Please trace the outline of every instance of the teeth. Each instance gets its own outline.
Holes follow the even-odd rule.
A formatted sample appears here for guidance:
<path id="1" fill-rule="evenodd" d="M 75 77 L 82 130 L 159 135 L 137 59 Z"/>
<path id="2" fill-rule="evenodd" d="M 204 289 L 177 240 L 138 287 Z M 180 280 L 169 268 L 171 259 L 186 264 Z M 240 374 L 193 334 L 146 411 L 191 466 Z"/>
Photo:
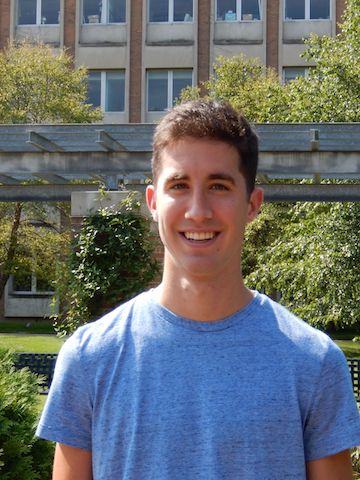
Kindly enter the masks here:
<path id="1" fill-rule="evenodd" d="M 192 240 L 197 240 L 195 241 L 203 240 L 207 240 L 212 239 L 215 235 L 215 233 L 213 232 L 185 232 L 184 234 L 187 239 Z"/>

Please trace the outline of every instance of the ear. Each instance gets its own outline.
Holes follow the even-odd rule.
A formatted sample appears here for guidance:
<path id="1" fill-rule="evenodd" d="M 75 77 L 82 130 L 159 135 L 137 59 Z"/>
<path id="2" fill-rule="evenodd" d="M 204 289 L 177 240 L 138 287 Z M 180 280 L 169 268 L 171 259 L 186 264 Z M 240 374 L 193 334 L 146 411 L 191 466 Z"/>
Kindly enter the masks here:
<path id="1" fill-rule="evenodd" d="M 146 189 L 146 200 L 148 208 L 152 216 L 154 221 L 157 222 L 157 218 L 156 199 L 156 194 L 154 185 L 148 185 Z"/>
<path id="2" fill-rule="evenodd" d="M 259 213 L 261 206 L 263 202 L 263 196 L 264 198 L 263 190 L 259 187 L 255 187 L 250 196 L 248 207 L 247 222 L 248 223 L 249 223 L 254 220 L 254 219 L 257 215 Z"/>

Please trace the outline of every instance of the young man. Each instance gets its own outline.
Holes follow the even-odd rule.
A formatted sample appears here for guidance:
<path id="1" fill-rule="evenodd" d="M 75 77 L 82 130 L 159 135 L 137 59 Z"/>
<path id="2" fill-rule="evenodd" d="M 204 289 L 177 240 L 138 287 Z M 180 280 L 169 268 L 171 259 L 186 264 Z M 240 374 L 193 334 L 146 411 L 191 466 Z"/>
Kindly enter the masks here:
<path id="1" fill-rule="evenodd" d="M 262 191 L 255 186 L 258 153 L 256 136 L 245 119 L 226 105 L 198 100 L 179 106 L 165 116 L 156 129 L 154 140 L 153 173 L 154 185 L 147 188 L 147 202 L 165 248 L 163 278 L 160 286 L 138 296 L 96 322 L 82 327 L 67 341 L 60 354 L 50 394 L 37 434 L 57 442 L 53 480 L 193 480 L 306 480 L 350 480 L 352 476 L 348 449 L 360 443 L 360 422 L 347 365 L 341 352 L 326 335 L 316 331 L 265 296 L 245 288 L 241 272 L 241 253 L 245 227 L 257 214 L 262 202 Z"/>

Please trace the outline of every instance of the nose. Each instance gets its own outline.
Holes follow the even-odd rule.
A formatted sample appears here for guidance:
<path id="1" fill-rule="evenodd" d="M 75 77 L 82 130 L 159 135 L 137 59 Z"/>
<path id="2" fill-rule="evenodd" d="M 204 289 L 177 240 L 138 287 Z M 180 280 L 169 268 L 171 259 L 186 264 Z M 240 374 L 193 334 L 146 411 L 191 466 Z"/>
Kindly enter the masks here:
<path id="1" fill-rule="evenodd" d="M 197 223 L 203 222 L 205 220 L 212 218 L 212 208 L 208 198 L 205 192 L 201 191 L 194 191 L 189 199 L 189 203 L 186 210 L 185 215 L 185 219 L 192 220 Z"/>

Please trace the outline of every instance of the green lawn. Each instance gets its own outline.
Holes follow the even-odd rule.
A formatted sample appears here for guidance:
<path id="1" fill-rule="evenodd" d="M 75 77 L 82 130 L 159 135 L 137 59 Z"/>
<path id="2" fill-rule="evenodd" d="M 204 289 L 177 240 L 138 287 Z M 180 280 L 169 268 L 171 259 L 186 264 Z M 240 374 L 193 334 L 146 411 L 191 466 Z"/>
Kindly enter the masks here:
<path id="1" fill-rule="evenodd" d="M 355 342 L 343 340 L 335 340 L 335 343 L 342 349 L 344 353 L 347 358 L 360 358 L 360 342 Z"/>
<path id="2" fill-rule="evenodd" d="M 23 352 L 46 353 L 57 353 L 64 341 L 63 339 L 60 339 L 54 335 L 14 335 L 0 334 L 0 349 L 8 348 L 16 352 Z"/>

